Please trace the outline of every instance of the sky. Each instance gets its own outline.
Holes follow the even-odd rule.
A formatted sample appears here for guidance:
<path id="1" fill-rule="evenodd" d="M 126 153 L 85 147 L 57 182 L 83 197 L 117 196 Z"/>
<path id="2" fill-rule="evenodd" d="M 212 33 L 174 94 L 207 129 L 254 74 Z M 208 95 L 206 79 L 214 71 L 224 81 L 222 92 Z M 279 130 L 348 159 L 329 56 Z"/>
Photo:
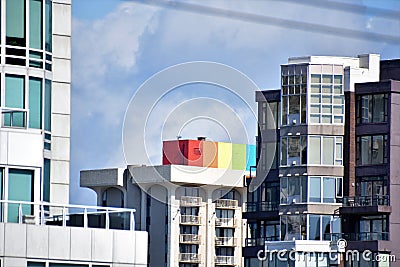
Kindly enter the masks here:
<path id="1" fill-rule="evenodd" d="M 95 204 L 95 193 L 89 189 L 79 188 L 79 170 L 126 166 L 123 139 L 125 112 L 131 110 L 143 110 L 151 105 L 151 111 L 144 115 L 139 112 L 128 112 L 126 118 L 146 123 L 142 126 L 131 127 L 125 137 L 132 137 L 128 152 L 136 156 L 129 159 L 129 164 L 161 164 L 161 140 L 173 139 L 180 134 L 184 139 L 205 136 L 212 140 L 254 144 L 256 132 L 254 90 L 239 88 L 237 93 L 217 84 L 195 83 L 166 87 L 164 92 L 141 85 L 158 77 L 160 72 L 175 65 L 196 61 L 217 63 L 239 71 L 261 89 L 280 88 L 280 65 L 287 63 L 288 57 L 314 55 L 356 56 L 360 54 L 377 53 L 384 59 L 400 58 L 400 44 L 371 38 L 343 37 L 341 32 L 325 34 L 308 29 L 299 30 L 286 24 L 255 23 L 250 20 L 241 20 L 173 9 L 147 5 L 128 0 L 72 0 L 72 38 L 71 179 L 70 202 L 74 204 Z M 400 17 L 383 15 L 370 7 L 400 12 L 400 1 L 394 0 L 341 0 L 340 2 L 368 7 L 357 9 L 353 12 L 285 1 L 268 0 L 232 1 L 212 0 L 214 1 L 180 2 L 200 4 L 205 6 L 258 15 L 399 37 L 400 33 Z M 138 152 L 144 145 L 146 149 L 146 156 Z M 136 143 L 140 136 L 146 141 Z M 231 130 L 239 125 L 241 130 Z M 216 72 L 209 76 L 218 76 Z"/>

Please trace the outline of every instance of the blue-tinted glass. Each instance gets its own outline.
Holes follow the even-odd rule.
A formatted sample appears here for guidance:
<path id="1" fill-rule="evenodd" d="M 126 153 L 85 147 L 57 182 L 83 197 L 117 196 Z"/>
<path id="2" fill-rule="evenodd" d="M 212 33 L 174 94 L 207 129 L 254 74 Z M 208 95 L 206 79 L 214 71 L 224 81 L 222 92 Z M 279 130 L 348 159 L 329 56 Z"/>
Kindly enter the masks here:
<path id="1" fill-rule="evenodd" d="M 323 202 L 328 203 L 334 203 L 335 201 L 335 179 L 333 178 L 329 178 L 325 177 L 324 179 L 323 177 Z"/>
<path id="2" fill-rule="evenodd" d="M 46 51 L 52 52 L 52 5 L 51 0 L 46 0 L 45 5 L 45 45 Z"/>
<path id="3" fill-rule="evenodd" d="M 8 177 L 8 199 L 15 201 L 25 201 L 29 202 L 33 201 L 33 172 L 29 170 L 10 169 Z M 18 222 L 19 206 L 16 204 L 8 204 L 8 222 Z M 22 205 L 22 214 L 27 215 L 32 214 L 32 209 L 31 205 Z"/>
<path id="4" fill-rule="evenodd" d="M 50 201 L 50 160 L 48 159 L 44 159 L 44 163 L 43 178 L 43 201 L 51 202 Z"/>
<path id="5" fill-rule="evenodd" d="M 50 262 L 49 267 L 87 267 L 90 265 L 80 264 L 73 264 L 57 263 L 51 263 Z"/>
<path id="6" fill-rule="evenodd" d="M 42 124 L 42 79 L 36 78 L 30 78 L 29 81 L 29 127 L 31 128 L 35 128 L 40 129 Z"/>
<path id="7" fill-rule="evenodd" d="M 309 189 L 310 191 L 309 198 L 311 202 L 321 202 L 321 186 L 320 177 L 310 177 L 310 182 Z"/>
<path id="8" fill-rule="evenodd" d="M 27 267 L 45 267 L 45 263 L 43 262 L 28 262 L 28 263 Z"/>
<path id="9" fill-rule="evenodd" d="M 30 37 L 29 35 L 30 41 L 30 46 L 31 48 L 42 49 L 42 0 L 30 0 Z"/>
<path id="10" fill-rule="evenodd" d="M 15 108 L 24 108 L 24 104 L 25 96 L 24 98 L 25 86 L 25 80 L 24 76 L 6 75 L 5 101 L 5 105 L 6 107 Z"/>
<path id="11" fill-rule="evenodd" d="M 11 1 L 6 1 L 6 30 L 7 44 L 12 45 L 25 46 L 25 0 L 13 0 Z"/>
<path id="12" fill-rule="evenodd" d="M 44 129 L 47 131 L 51 131 L 51 82 L 50 80 L 46 80 L 45 83 L 45 93 L 44 112 Z"/>

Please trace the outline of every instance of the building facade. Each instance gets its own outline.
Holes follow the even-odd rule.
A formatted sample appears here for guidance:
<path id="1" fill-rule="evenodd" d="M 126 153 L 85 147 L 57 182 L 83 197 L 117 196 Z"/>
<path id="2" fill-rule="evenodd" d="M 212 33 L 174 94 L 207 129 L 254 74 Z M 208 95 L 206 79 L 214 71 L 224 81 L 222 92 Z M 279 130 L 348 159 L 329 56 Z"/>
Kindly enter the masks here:
<path id="1" fill-rule="evenodd" d="M 290 58 L 288 64 L 281 66 L 281 80 L 282 84 L 280 89 L 257 92 L 256 97 L 259 107 L 259 125 L 257 178 L 264 181 L 255 191 L 249 190 L 244 218 L 247 218 L 248 228 L 244 250 L 245 266 L 339 266 L 371 266 L 378 263 L 351 261 L 346 261 L 336 245 L 336 241 L 341 238 L 348 240 L 346 249 L 370 250 L 375 255 L 385 255 L 396 250 L 389 240 L 395 240 L 387 235 L 389 225 L 396 231 L 397 216 L 390 215 L 391 211 L 388 192 L 390 183 L 396 184 L 396 174 L 389 171 L 392 167 L 389 161 L 389 156 L 396 152 L 396 138 L 392 141 L 396 127 L 390 123 L 390 114 L 396 106 L 396 94 L 389 90 L 383 91 L 376 85 L 383 83 L 397 84 L 393 81 L 379 82 L 380 66 L 379 55 L 370 54 L 351 58 L 315 56 L 299 58 Z M 284 261 L 268 252 L 265 260 L 258 260 L 257 252 L 266 248 L 270 250 L 296 250 L 291 259 L 286 252 Z M 369 114 L 376 107 L 380 109 L 375 117 Z M 362 117 L 372 116 L 371 121 Z M 387 262 L 378 264 L 386 267 Z M 354 209 L 359 209 L 357 214 Z"/>
<path id="2" fill-rule="evenodd" d="M 136 217 L 136 228 L 149 231 L 149 266 L 154 267 L 166 266 L 175 267 L 242 266 L 242 247 L 245 225 L 242 219 L 243 206 L 246 201 L 244 182 L 247 167 L 251 162 L 246 162 L 246 145 L 235 145 L 228 143 L 214 143 L 201 139 L 197 140 L 179 140 L 164 142 L 163 151 L 163 162 L 167 165 L 153 166 L 130 166 L 123 168 L 81 171 L 81 186 L 88 187 L 94 190 L 98 197 L 98 205 L 133 208 L 137 210 Z"/>
<path id="3" fill-rule="evenodd" d="M 105 209 L 94 207 L 69 205 L 70 161 L 70 102 L 71 80 L 71 0 L 0 0 L 0 116 L 0 267 L 39 266 L 43 267 L 74 266 L 146 266 L 147 246 L 136 246 L 137 236 L 141 242 L 146 243 L 147 233 L 134 231 L 134 211 L 126 209 Z M 125 244 L 131 244 L 130 248 L 125 248 Z M 78 213 L 72 214 L 73 209 Z"/>

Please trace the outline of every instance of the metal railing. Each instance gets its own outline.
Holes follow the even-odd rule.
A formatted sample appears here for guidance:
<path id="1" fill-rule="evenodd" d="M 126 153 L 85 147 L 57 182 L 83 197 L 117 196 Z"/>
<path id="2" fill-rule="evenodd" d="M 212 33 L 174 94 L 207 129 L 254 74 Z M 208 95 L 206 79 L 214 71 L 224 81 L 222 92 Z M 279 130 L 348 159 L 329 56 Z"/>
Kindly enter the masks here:
<path id="1" fill-rule="evenodd" d="M 236 227 L 236 220 L 233 218 L 216 218 L 215 223 L 216 227 L 228 227 L 232 228 Z"/>
<path id="2" fill-rule="evenodd" d="M 237 242 L 237 238 L 233 237 L 215 237 L 215 245 L 218 246 L 228 246 L 232 247 L 236 246 Z"/>
<path id="3" fill-rule="evenodd" d="M 359 196 L 347 197 L 343 197 L 343 206 L 349 207 L 358 206 L 375 206 L 379 205 L 388 206 L 390 205 L 390 202 L 389 195 L 375 195 L 373 196 Z"/>
<path id="4" fill-rule="evenodd" d="M 135 230 L 135 224 L 134 209 L 105 207 L 62 204 L 56 204 L 45 202 L 28 202 L 22 201 L 0 200 L 0 222 L 9 223 L 48 225 L 90 228 L 118 229 L 123 230 Z"/>
<path id="5" fill-rule="evenodd" d="M 200 263 L 201 255 L 196 253 L 179 253 L 179 260 L 180 262 L 195 263 Z"/>
<path id="6" fill-rule="evenodd" d="M 188 207 L 195 206 L 201 206 L 202 202 L 202 198 L 200 197 L 182 196 L 180 200 L 180 206 L 184 206 Z"/>
<path id="7" fill-rule="evenodd" d="M 238 206 L 238 202 L 237 200 L 223 199 L 219 199 L 215 201 L 216 207 L 216 208 L 223 209 L 236 209 Z"/>
<path id="8" fill-rule="evenodd" d="M 280 240 L 280 236 L 272 236 L 270 237 L 252 238 L 246 238 L 245 241 L 245 246 L 248 247 L 259 246 L 263 246 L 265 245 L 265 241 L 278 241 Z"/>
<path id="9" fill-rule="evenodd" d="M 8 127 L 13 128 L 11 127 L 22 128 L 26 128 L 28 124 L 28 111 L 27 109 L 15 108 L 2 108 L 0 109 L 1 113 L 1 119 L 2 121 L 1 126 L 4 127 Z"/>
<path id="10" fill-rule="evenodd" d="M 279 208 L 279 202 L 247 202 L 246 205 L 246 212 L 260 212 L 277 211 Z"/>
<path id="11" fill-rule="evenodd" d="M 201 218 L 200 216 L 190 215 L 181 215 L 180 218 L 180 224 L 195 225 L 200 225 L 201 223 Z"/>
<path id="12" fill-rule="evenodd" d="M 216 257 L 215 255 L 215 260 L 214 260 L 216 265 L 228 265 L 232 266 L 236 265 L 235 257 L 233 256 L 221 256 L 217 255 Z"/>
<path id="13" fill-rule="evenodd" d="M 201 236 L 197 234 L 180 234 L 180 243 L 187 244 L 200 244 L 201 240 Z"/>
<path id="14" fill-rule="evenodd" d="M 344 239 L 348 241 L 363 241 L 384 240 L 389 240 L 389 233 L 387 232 L 360 232 L 358 233 L 335 233 L 325 234 L 324 236 L 325 240 L 329 240 L 336 241 L 340 239 Z"/>

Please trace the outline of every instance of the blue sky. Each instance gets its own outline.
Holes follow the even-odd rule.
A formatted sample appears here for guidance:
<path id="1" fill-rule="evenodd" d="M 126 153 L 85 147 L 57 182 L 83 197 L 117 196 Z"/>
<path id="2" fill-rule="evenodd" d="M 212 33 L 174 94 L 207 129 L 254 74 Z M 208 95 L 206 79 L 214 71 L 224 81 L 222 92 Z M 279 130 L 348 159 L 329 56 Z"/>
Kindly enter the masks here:
<path id="1" fill-rule="evenodd" d="M 72 75 L 71 154 L 71 203 L 95 204 L 94 193 L 87 189 L 79 189 L 79 171 L 83 169 L 114 167 L 123 167 L 125 162 L 122 150 L 122 128 L 125 111 L 131 98 L 143 82 L 156 73 L 172 65 L 190 61 L 213 61 L 229 65 L 244 73 L 256 83 L 260 89 L 279 88 L 280 64 L 287 63 L 287 57 L 309 55 L 329 55 L 352 56 L 368 53 L 379 53 L 383 59 L 400 58 L 400 45 L 356 39 L 344 38 L 339 35 L 330 35 L 234 20 L 142 5 L 130 1 L 114 0 L 73 0 Z M 362 13 L 358 14 L 278 1 L 229 1 L 215 0 L 196 2 L 202 4 L 226 9 L 295 20 L 396 36 L 400 36 L 400 20 L 382 18 L 370 13 Z M 256 124 L 241 106 L 239 101 L 218 87 L 200 84 L 181 87 L 158 102 L 157 109 L 160 114 L 154 118 L 164 117 L 163 112 L 169 113 L 182 102 L 198 97 L 211 97 L 219 100 L 228 106 L 235 112 L 247 118 L 245 124 L 251 137 L 255 135 Z M 155 122 L 149 133 L 150 157 L 154 163 L 161 161 L 161 145 L 160 134 L 164 138 L 173 138 L 177 135 L 176 128 L 162 128 Z M 225 141 L 226 134 L 212 123 L 202 121 L 196 127 L 192 125 L 183 130 L 184 137 L 193 138 L 199 135 L 206 135 L 214 140 Z M 400 1 L 386 1 L 362 0 L 346 1 L 343 2 L 377 7 L 400 11 Z M 184 112 L 195 115 L 198 109 L 213 110 L 213 106 L 198 105 Z M 220 120 L 230 121 L 228 116 Z M 254 92 L 247 92 L 253 98 Z"/>

